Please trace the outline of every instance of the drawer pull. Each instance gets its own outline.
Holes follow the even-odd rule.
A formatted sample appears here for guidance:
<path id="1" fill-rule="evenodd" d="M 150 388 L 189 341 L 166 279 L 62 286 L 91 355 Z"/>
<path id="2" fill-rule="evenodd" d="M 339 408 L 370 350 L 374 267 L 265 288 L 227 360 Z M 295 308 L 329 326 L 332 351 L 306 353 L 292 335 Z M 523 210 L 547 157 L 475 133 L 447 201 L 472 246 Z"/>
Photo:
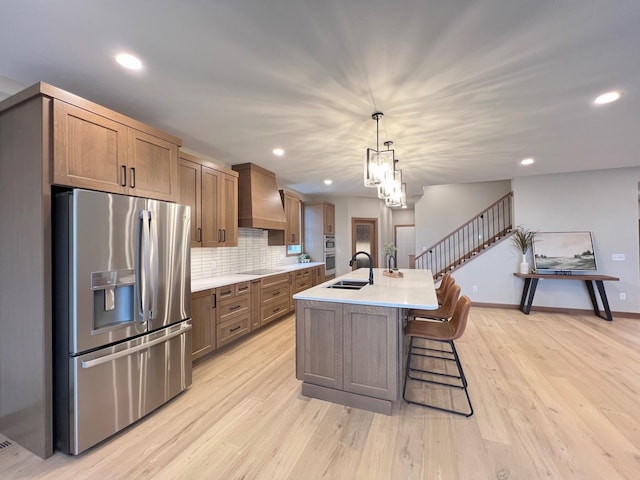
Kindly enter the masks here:
<path id="1" fill-rule="evenodd" d="M 281 292 L 279 291 L 277 292 L 275 292 L 271 295 L 274 296 L 280 295 Z"/>
<path id="2" fill-rule="evenodd" d="M 273 309 L 272 313 L 275 313 L 279 311 L 280 310 L 279 306 L 278 308 Z"/>
<path id="3" fill-rule="evenodd" d="M 239 309 L 237 308 L 241 308 L 241 305 L 239 304 L 229 308 L 230 311 L 233 311 Z"/>
<path id="4" fill-rule="evenodd" d="M 243 292 L 247 290 L 248 290 L 249 287 L 242 287 L 244 288 L 239 288 L 238 290 L 239 292 Z"/>
<path id="5" fill-rule="evenodd" d="M 230 290 L 229 291 L 223 292 L 222 291 L 221 295 L 229 295 L 233 292 Z"/>
<path id="6" fill-rule="evenodd" d="M 239 325 L 235 327 L 230 329 L 229 332 L 233 332 L 241 328 L 241 325 Z"/>
<path id="7" fill-rule="evenodd" d="M 126 178 L 127 174 L 126 168 L 128 168 L 124 165 L 121 166 L 122 176 L 121 183 L 120 185 L 124 187 L 126 187 L 127 182 Z"/>

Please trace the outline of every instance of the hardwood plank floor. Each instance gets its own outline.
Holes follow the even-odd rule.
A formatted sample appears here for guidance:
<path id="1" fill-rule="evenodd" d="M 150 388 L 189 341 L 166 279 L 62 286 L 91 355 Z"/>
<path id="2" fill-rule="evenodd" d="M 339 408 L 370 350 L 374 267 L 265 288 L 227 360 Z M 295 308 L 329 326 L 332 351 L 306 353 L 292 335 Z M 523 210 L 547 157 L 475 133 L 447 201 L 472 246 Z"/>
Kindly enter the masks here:
<path id="1" fill-rule="evenodd" d="M 456 344 L 468 378 L 475 416 L 464 418 L 398 402 L 391 417 L 302 397 L 295 375 L 294 316 L 283 319 L 196 365 L 192 388 L 135 425 L 77 458 L 58 454 L 45 461 L 14 444 L 0 450 L 0 478 L 5 479 L 122 479 L 405 479 L 640 479 L 640 320 L 620 318 L 608 323 L 592 315 L 574 315 L 534 312 L 527 317 L 516 310 L 473 307 L 466 333 Z M 435 396 L 448 402 L 450 394 L 419 386 L 412 393 Z"/>

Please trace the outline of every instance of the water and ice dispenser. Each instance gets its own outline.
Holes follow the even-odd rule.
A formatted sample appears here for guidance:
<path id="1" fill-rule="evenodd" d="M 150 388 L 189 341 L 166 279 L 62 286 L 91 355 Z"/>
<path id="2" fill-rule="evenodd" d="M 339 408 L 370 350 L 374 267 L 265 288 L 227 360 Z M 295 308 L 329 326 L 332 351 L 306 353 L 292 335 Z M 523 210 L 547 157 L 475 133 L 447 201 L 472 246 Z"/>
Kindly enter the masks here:
<path id="1" fill-rule="evenodd" d="M 115 326 L 134 321 L 135 317 L 135 297 L 134 293 L 135 281 L 135 271 L 131 269 L 114 271 L 96 272 L 91 273 L 91 289 L 93 293 L 93 330 Z"/>

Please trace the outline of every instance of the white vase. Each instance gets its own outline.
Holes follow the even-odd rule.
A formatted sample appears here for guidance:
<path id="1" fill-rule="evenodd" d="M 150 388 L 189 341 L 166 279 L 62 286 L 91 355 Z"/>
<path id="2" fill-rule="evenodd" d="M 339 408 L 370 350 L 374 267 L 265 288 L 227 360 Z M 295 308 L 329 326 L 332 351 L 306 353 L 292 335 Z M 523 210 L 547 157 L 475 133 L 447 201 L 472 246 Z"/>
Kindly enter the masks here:
<path id="1" fill-rule="evenodd" d="M 521 274 L 525 274 L 529 273 L 529 265 L 527 261 L 526 254 L 523 254 L 522 257 L 522 261 L 519 266 L 519 269 Z"/>

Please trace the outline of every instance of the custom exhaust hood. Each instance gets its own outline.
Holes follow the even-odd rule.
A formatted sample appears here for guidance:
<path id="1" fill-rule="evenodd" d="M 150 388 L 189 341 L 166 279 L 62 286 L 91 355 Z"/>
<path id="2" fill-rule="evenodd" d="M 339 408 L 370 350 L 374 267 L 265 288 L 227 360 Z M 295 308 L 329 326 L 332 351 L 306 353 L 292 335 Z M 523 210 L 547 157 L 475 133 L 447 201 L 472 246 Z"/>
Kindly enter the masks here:
<path id="1" fill-rule="evenodd" d="M 252 163 L 236 164 L 230 168 L 239 173 L 238 186 L 238 227 L 245 227 L 272 230 L 285 230 L 287 225 L 284 209 L 277 185 L 275 173 L 272 172 Z"/>

